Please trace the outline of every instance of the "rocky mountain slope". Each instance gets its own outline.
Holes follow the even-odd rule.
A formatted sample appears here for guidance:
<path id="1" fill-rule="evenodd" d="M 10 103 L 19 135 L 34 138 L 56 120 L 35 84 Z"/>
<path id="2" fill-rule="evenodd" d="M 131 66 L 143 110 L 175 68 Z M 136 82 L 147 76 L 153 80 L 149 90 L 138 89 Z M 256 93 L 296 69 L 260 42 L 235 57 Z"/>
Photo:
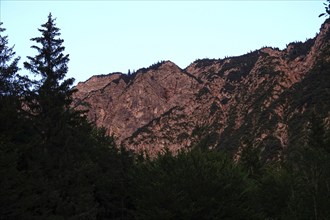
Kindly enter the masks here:
<path id="1" fill-rule="evenodd" d="M 115 136 L 118 143 L 136 151 L 145 150 L 152 154 L 160 151 L 166 147 L 173 151 L 198 145 L 211 148 L 225 148 L 236 153 L 247 141 L 263 147 L 265 156 L 277 156 L 291 142 L 300 142 L 299 132 L 305 127 L 311 113 L 316 111 L 324 117 L 328 117 L 330 108 L 330 81 L 329 77 L 330 63 L 330 50 L 329 46 L 330 34 L 330 22 L 326 21 L 322 26 L 319 33 L 315 38 L 302 42 L 291 43 L 283 50 L 267 47 L 257 50 L 241 56 L 222 59 L 209 59 L 197 60 L 183 70 L 169 60 L 139 70 L 135 73 L 130 75 L 119 73 L 114 73 L 107 75 L 94 76 L 85 82 L 80 83 L 75 87 L 79 90 L 75 95 L 75 103 L 87 102 L 90 106 L 80 107 L 89 109 L 88 118 L 98 126 L 106 129 L 109 134 Z"/>

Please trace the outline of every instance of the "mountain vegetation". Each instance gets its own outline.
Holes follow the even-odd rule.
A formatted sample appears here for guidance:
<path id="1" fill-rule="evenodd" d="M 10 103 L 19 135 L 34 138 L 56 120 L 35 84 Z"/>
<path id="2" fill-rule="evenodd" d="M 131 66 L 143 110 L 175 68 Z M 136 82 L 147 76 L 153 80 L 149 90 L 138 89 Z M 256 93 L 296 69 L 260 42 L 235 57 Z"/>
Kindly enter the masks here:
<path id="1" fill-rule="evenodd" d="M 53 16 L 49 14 L 46 23 L 39 28 L 40 36 L 31 39 L 37 55 L 29 57 L 23 66 L 37 77 L 33 79 L 19 74 L 18 62 L 20 58 L 15 56 L 14 47 L 9 46 L 8 37 L 4 35 L 5 29 L 0 25 L 0 219 L 316 219 L 330 219 L 330 187 L 329 70 L 329 30 L 323 31 L 320 36 L 306 43 L 291 45 L 288 53 L 266 48 L 239 57 L 220 60 L 198 60 L 183 71 L 168 60 L 160 62 L 126 77 L 119 73 L 92 78 L 83 84 L 73 87 L 73 79 L 67 78 L 69 55 L 65 54 L 64 40 L 60 38 L 60 31 Z M 98 122 L 107 120 L 104 112 L 92 118 L 93 104 L 83 105 L 91 96 L 96 102 L 114 98 L 124 96 L 132 109 L 141 106 L 140 102 L 144 102 L 145 107 L 134 112 L 121 108 L 122 114 L 118 119 L 132 133 L 121 140 L 122 147 L 110 131 L 121 131 L 122 127 L 95 127 Z M 122 91 L 146 91 L 150 97 L 163 97 L 153 101 L 159 106 L 146 115 L 147 107 L 153 106 L 150 100 L 140 100 Z M 148 147 L 135 149 L 134 146 L 158 144 L 160 137 L 164 147 L 153 150 Z M 311 66 L 299 71 L 300 59 Z M 173 141 L 184 146 L 174 148 Z M 282 68 L 275 66 L 282 61 Z M 293 73 L 288 75 L 284 67 Z M 329 20 L 322 27 L 328 27 Z M 257 86 L 253 80 L 260 80 Z M 134 127 L 135 123 L 140 123 L 138 128 Z M 280 132 L 284 126 L 285 132 Z M 172 86 L 165 86 L 164 82 Z M 163 108 L 165 102 L 169 104 Z"/>

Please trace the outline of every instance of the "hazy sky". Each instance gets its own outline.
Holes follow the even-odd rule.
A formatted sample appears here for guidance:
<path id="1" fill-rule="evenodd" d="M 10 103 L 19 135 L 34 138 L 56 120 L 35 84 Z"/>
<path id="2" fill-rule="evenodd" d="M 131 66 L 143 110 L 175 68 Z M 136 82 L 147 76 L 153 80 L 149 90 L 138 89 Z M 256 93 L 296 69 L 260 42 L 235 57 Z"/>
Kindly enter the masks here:
<path id="1" fill-rule="evenodd" d="M 295 41 L 304 41 L 315 36 L 325 18 L 318 18 L 319 13 L 325 12 L 322 0 L 299 1 L 295 0 L 255 1 L 226 1 L 222 0 L 206 1 L 124 1 L 85 1 L 74 0 L 68 1 L 53 0 L 49 1 L 44 0 L 30 1 L 0 0 L 0 21 L 4 23 L 3 27 L 7 29 L 5 33 L 9 38 L 9 45 L 15 45 L 15 51 L 21 56 L 20 67 L 25 60 L 27 56 L 34 56 L 36 51 L 29 47 L 35 43 L 29 40 L 40 35 L 37 29 L 47 21 L 49 11 L 57 18 L 56 22 L 61 31 L 66 53 L 70 54 L 69 72 L 67 76 L 76 78 L 76 82 L 83 81 L 96 74 L 106 74 L 117 71 L 125 73 L 129 70 L 136 70 L 162 60 L 171 60 L 183 69 L 198 58 L 223 58 L 227 56 L 241 55 L 264 46 L 278 47 L 282 49 L 289 43 Z M 21 73 L 27 73 L 24 69 Z"/>

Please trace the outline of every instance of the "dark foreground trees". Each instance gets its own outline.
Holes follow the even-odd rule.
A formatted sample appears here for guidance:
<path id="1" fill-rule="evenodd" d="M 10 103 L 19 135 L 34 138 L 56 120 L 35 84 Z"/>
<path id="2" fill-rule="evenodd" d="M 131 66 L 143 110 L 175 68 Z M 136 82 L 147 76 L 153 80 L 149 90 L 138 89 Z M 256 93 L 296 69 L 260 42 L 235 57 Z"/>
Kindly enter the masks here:
<path id="1" fill-rule="evenodd" d="M 156 160 L 148 160 L 137 165 L 132 171 L 131 190 L 136 209 L 134 215 L 135 219 L 259 219 L 258 213 L 253 210 L 250 203 L 255 187 L 240 167 L 235 165 L 231 159 L 223 152 L 209 151 L 201 151 L 197 149 L 187 153 L 182 152 L 175 156 L 167 151 L 162 155 L 159 155 Z"/>
<path id="2" fill-rule="evenodd" d="M 266 162 L 256 155 L 260 155 L 257 150 L 246 145 L 246 152 L 242 153 L 241 161 L 234 162 L 230 156 L 223 152 L 214 150 L 203 150 L 194 149 L 189 152 L 184 152 L 174 155 L 167 151 L 152 160 L 147 159 L 136 163 L 131 171 L 129 187 L 134 209 L 133 216 L 138 219 L 268 219 L 330 219 L 330 172 L 330 133 L 324 120 L 312 117 L 305 133 L 301 134 L 307 138 L 303 145 L 290 146 L 290 150 L 283 155 L 283 160 Z"/>
<path id="3" fill-rule="evenodd" d="M 0 138 L 1 150 L 0 171 L 1 176 L 0 209 L 0 219 L 109 219 L 128 216 L 125 207 L 125 198 L 122 154 L 115 148 L 112 138 L 106 136 L 104 132 L 91 126 L 81 112 L 71 108 L 73 90 L 72 87 L 73 79 L 64 79 L 67 72 L 68 55 L 64 54 L 63 40 L 59 38 L 60 33 L 51 14 L 39 30 L 42 36 L 31 39 L 38 45 L 31 46 L 38 52 L 34 57 L 28 57 L 29 61 L 24 63 L 24 67 L 36 75 L 38 80 L 26 80 L 24 85 L 16 81 L 17 59 L 11 63 L 7 63 L 14 54 L 11 49 L 6 46 L 7 42 L 2 36 L 1 51 L 1 109 L 0 121 L 6 129 L 1 129 Z M 5 100 L 14 100 L 10 102 Z"/>

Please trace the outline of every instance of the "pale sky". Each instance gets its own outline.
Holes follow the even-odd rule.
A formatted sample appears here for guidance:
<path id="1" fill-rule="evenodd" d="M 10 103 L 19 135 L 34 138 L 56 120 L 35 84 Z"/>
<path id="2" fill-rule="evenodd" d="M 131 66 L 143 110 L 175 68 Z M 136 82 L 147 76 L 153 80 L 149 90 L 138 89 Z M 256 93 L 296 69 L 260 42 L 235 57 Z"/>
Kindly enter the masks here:
<path id="1" fill-rule="evenodd" d="M 47 21 L 47 17 L 50 11 L 57 18 L 56 22 L 61 31 L 61 38 L 64 39 L 65 53 L 70 54 L 69 71 L 67 76 L 76 78 L 76 82 L 84 81 L 94 75 L 105 74 L 113 72 L 120 72 L 127 73 L 128 69 L 133 70 L 148 66 L 162 60 L 171 60 L 183 69 L 196 59 L 243 55 L 248 52 L 266 46 L 285 48 L 286 44 L 296 41 L 304 41 L 315 36 L 325 19 L 317 16 L 325 11 L 322 0 L 313 0 L 307 1 L 289 0 L 227 1 L 223 0 L 205 1 L 170 1 L 143 1 L 133 0 L 111 1 L 73 0 L 69 1 L 59 0 L 38 0 L 34 1 L 24 0 L 0 0 L 0 20 L 3 24 L 9 39 L 9 46 L 15 45 L 15 51 L 21 58 L 20 64 L 22 75 L 27 73 L 22 66 L 27 56 L 34 56 L 37 52 L 30 48 L 34 43 L 29 39 L 40 36 L 39 27 Z"/>

